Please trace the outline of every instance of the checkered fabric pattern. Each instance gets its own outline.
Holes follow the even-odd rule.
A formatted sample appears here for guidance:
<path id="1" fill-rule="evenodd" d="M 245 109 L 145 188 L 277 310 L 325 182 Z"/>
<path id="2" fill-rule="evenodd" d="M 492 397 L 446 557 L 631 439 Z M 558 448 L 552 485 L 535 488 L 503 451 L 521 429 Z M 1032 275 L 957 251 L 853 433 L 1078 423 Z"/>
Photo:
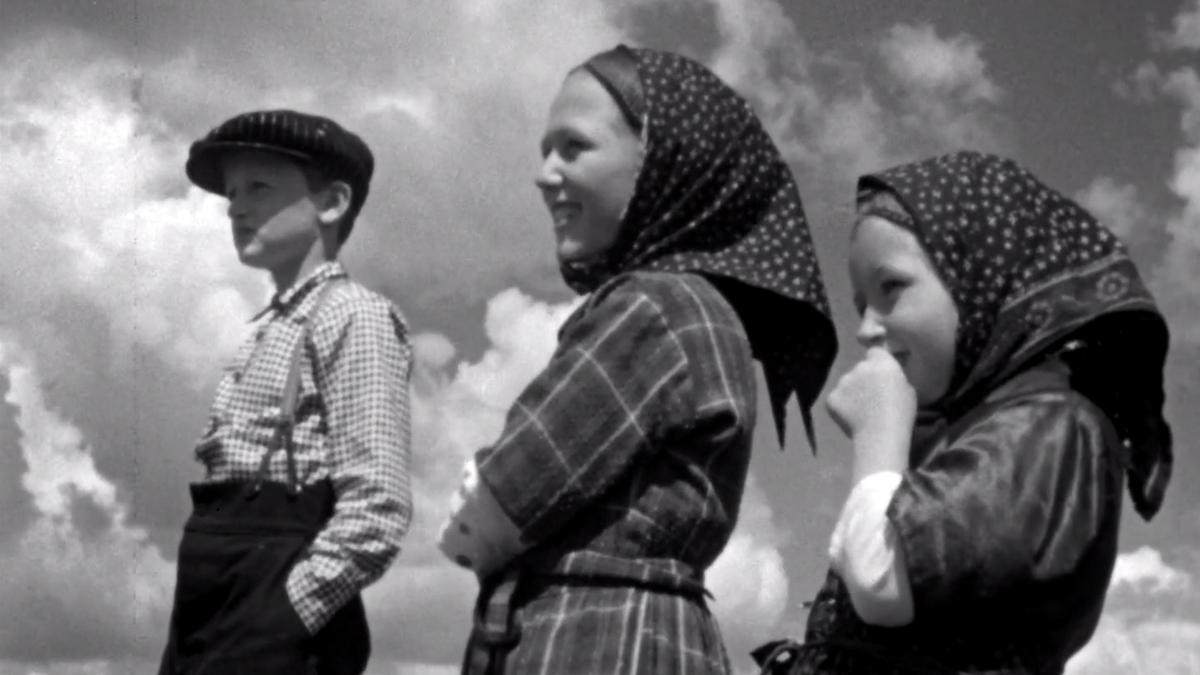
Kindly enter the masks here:
<path id="1" fill-rule="evenodd" d="M 553 673 L 585 675 L 635 674 L 728 675 L 732 669 L 716 620 L 704 603 L 682 595 L 665 593 L 629 586 L 579 586 L 556 584 L 536 584 L 532 590 L 532 598 L 517 610 L 515 620 L 522 628 L 520 640 L 505 661 L 505 673 Z"/>
<path id="2" fill-rule="evenodd" d="M 298 478 L 303 486 L 330 478 L 336 495 L 335 513 L 295 566 L 288 579 L 288 596 L 307 627 L 315 632 L 346 602 L 381 575 L 394 560 L 411 518 L 409 397 L 408 391 L 412 354 L 405 323 L 399 311 L 383 297 L 350 280 L 339 262 L 328 262 L 276 298 L 259 318 L 258 328 L 240 351 L 219 384 L 206 429 L 194 451 L 206 470 L 205 482 L 254 481 L 264 452 L 281 420 L 280 402 L 294 347 L 308 323 L 312 323 L 304 349 L 293 439 Z M 287 482 L 286 454 L 281 450 L 271 457 L 268 480 Z M 336 282 L 314 317 L 320 287 Z"/>
<path id="3" fill-rule="evenodd" d="M 716 626 L 700 594 L 679 591 L 702 583 L 704 573 L 726 544 L 735 525 L 746 476 L 756 412 L 756 379 L 748 338 L 734 309 L 704 276 L 688 273 L 639 272 L 620 275 L 600 287 L 563 327 L 558 348 L 547 368 L 527 387 L 511 409 L 500 441 L 476 454 L 479 474 L 533 549 L 519 560 L 541 589 L 518 591 L 514 618 L 523 636 L 508 657 L 509 672 L 603 673 L 616 672 L 725 673 L 729 668 Z M 549 574 L 563 583 L 543 583 Z"/>

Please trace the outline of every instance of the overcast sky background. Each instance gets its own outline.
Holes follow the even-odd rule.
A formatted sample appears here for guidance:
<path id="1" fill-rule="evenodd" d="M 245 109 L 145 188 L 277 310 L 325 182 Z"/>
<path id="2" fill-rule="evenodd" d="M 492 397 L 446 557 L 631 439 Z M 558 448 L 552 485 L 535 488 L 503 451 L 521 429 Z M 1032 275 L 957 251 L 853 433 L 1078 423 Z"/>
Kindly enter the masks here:
<path id="1" fill-rule="evenodd" d="M 333 116 L 365 137 L 378 158 L 371 196 L 343 256 L 354 275 L 396 301 L 410 320 L 419 358 L 414 380 L 416 520 L 397 565 L 367 595 L 375 646 L 372 674 L 456 673 L 475 587 L 471 576 L 444 561 L 431 544 L 464 457 L 497 436 L 506 406 L 547 359 L 571 299 L 554 266 L 550 225 L 533 184 L 546 109 L 568 68 L 619 41 L 682 51 L 706 63 L 753 102 L 797 175 L 834 307 L 842 345 L 834 379 L 858 357 L 844 258 L 856 174 L 966 146 L 1012 155 L 1060 191 L 1075 196 L 1125 237 L 1168 315 L 1173 333 L 1167 409 L 1176 437 L 1177 473 L 1161 515 L 1145 525 L 1126 507 L 1117 572 L 1097 637 L 1071 664 L 1069 673 L 1195 673 L 1200 671 L 1200 471 L 1195 461 L 1200 400 L 1200 0 L 1115 3 L 1010 1 L 1004 3 L 723 0 L 572 0 L 568 2 L 481 0 L 183 2 L 0 0 L 0 629 L 0 675 L 152 673 L 164 638 L 178 537 L 188 509 L 185 484 L 201 474 L 191 455 L 221 369 L 270 290 L 264 277 L 238 266 L 220 200 L 188 185 L 182 169 L 188 143 L 234 113 L 261 107 L 292 107 Z M 761 424 L 740 529 L 708 577 L 728 645 L 743 671 L 754 644 L 803 631 L 803 608 L 823 579 L 828 532 L 848 486 L 848 448 L 823 410 L 817 412 L 819 456 L 810 455 L 794 409 L 786 449 L 779 453 L 769 423 Z"/>

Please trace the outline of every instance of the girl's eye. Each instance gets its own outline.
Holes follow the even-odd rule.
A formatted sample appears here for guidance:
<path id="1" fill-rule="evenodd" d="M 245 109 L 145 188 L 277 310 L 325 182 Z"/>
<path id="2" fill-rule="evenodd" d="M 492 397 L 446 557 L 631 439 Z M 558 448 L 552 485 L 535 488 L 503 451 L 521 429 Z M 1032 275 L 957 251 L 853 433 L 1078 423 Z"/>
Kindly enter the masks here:
<path id="1" fill-rule="evenodd" d="M 885 295 L 890 295 L 904 287 L 904 282 L 898 279 L 886 279 L 880 282 L 880 287 Z"/>
<path id="2" fill-rule="evenodd" d="M 584 140 L 577 138 L 566 138 L 557 141 L 544 143 L 541 149 L 541 155 L 544 160 L 553 152 L 557 152 L 561 158 L 569 160 L 588 148 L 589 144 Z"/>

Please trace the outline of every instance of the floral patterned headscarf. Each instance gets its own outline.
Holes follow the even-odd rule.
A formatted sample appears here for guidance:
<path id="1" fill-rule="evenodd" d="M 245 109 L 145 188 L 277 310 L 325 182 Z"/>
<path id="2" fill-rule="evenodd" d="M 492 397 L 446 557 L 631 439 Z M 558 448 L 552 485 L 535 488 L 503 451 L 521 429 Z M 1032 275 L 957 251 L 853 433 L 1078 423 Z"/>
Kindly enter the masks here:
<path id="1" fill-rule="evenodd" d="M 811 443 L 811 409 L 826 379 L 836 353 L 836 340 L 824 286 L 796 184 L 783 158 L 747 102 L 700 63 L 672 53 L 621 46 L 593 57 L 581 66 L 600 80 L 644 139 L 644 159 L 616 241 L 608 250 L 588 260 L 561 265 L 563 277 L 576 292 L 589 292 L 616 275 L 635 270 L 699 272 L 712 278 L 741 316 L 756 357 L 763 364 L 777 428 L 782 442 L 786 400 L 797 393 Z"/>
<path id="2" fill-rule="evenodd" d="M 1164 367 L 1169 337 L 1167 326 L 1121 241 L 1078 204 L 1048 187 L 1011 159 L 965 151 L 907 164 L 859 179 L 859 216 L 877 215 L 914 231 L 960 311 L 955 365 L 948 393 L 932 407 L 945 418 L 956 417 L 1009 377 L 1055 349 L 1068 352 L 1077 386 L 1110 416 L 1130 453 L 1129 488 L 1138 512 L 1148 520 L 1160 508 L 1172 465 L 1171 434 L 1162 412 Z"/>

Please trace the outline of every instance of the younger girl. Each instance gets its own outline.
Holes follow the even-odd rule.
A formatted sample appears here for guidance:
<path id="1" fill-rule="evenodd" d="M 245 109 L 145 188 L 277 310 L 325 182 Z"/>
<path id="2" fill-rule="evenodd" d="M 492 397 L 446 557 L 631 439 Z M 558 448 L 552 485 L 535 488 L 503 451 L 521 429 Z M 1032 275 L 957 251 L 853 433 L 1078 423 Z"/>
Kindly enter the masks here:
<path id="1" fill-rule="evenodd" d="M 857 337 L 868 352 L 827 397 L 829 410 L 854 446 L 853 487 L 829 546 L 833 568 L 810 613 L 805 643 L 775 642 L 755 652 L 767 673 L 1061 673 L 1068 658 L 1088 641 L 1098 621 L 1117 550 L 1123 477 L 1138 513 L 1148 520 L 1159 509 L 1171 470 L 1171 435 L 1161 412 L 1168 330 L 1121 242 L 1085 211 L 1008 159 L 964 151 L 892 169 L 859 180 L 858 213 L 850 249 L 850 271 L 861 322 Z"/>

